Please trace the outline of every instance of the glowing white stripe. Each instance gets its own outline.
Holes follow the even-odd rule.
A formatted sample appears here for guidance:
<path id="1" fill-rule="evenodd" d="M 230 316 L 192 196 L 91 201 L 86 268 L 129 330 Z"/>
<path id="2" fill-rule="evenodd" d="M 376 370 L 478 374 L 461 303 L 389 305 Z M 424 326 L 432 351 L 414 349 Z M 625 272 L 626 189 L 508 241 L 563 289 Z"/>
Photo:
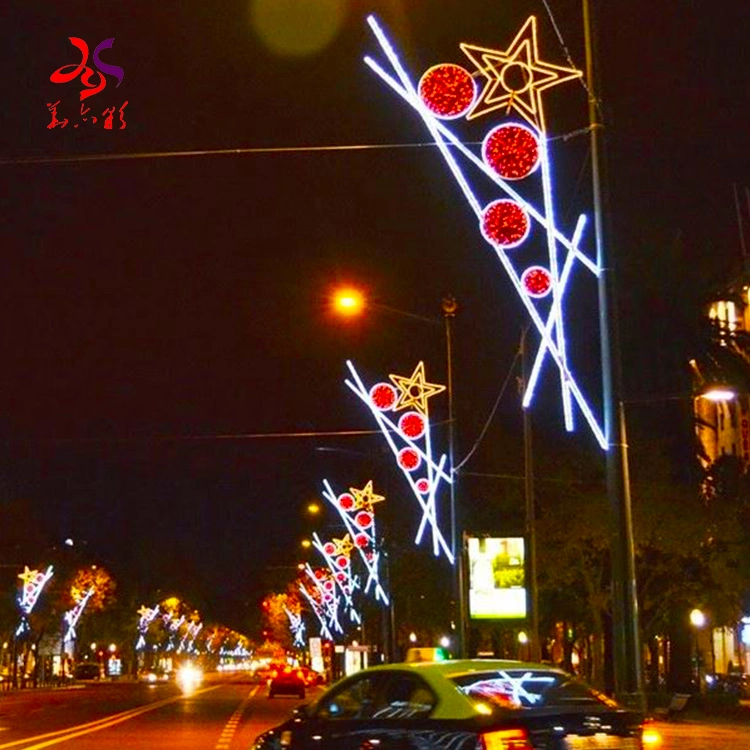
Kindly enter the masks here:
<path id="1" fill-rule="evenodd" d="M 547 239 L 553 297 L 552 304 L 549 316 L 554 323 L 559 356 L 565 370 L 568 368 L 564 330 L 564 321 L 561 304 L 562 293 L 559 287 L 559 276 L 555 238 L 553 232 L 546 231 Z M 546 218 L 548 226 L 554 227 L 554 205 L 552 197 L 551 178 L 551 166 L 549 161 L 547 140 L 545 133 L 540 133 L 539 140 L 541 155 L 543 192 Z M 560 373 L 561 389 L 565 427 L 569 431 L 573 430 L 573 421 L 569 387 L 561 369 Z"/>
<path id="2" fill-rule="evenodd" d="M 529 377 L 525 387 L 522 404 L 523 408 L 528 408 L 532 402 L 536 385 L 547 349 L 546 342 L 542 340 Z M 563 296 L 565 290 L 573 267 L 574 255 L 572 252 L 568 252 L 563 267 L 560 278 L 561 296 Z M 579 217 L 573 237 L 573 244 L 576 245 L 582 233 L 586 223 L 586 217 L 582 213 Z M 551 317 L 547 323 L 546 328 L 547 332 L 550 332 L 554 322 Z"/>

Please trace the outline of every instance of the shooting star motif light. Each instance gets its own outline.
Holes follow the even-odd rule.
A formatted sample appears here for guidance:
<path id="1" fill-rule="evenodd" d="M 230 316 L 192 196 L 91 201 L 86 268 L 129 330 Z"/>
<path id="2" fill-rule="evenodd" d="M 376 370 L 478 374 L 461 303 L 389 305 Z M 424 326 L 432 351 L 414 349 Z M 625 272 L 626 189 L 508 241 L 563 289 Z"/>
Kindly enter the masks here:
<path id="1" fill-rule="evenodd" d="M 354 546 L 348 533 L 341 539 L 336 539 L 323 543 L 317 533 L 313 533 L 313 546 L 323 557 L 330 572 L 330 576 L 341 595 L 344 604 L 344 608 L 351 621 L 360 624 L 361 618 L 354 605 L 353 594 L 359 586 L 357 577 L 352 573 L 351 552 Z"/>
<path id="2" fill-rule="evenodd" d="M 139 616 L 138 628 L 139 636 L 136 645 L 136 650 L 141 650 L 145 648 L 146 644 L 145 638 L 151 623 L 159 615 L 159 605 L 157 605 L 153 608 L 149 608 L 144 605 L 136 612 Z"/>
<path id="3" fill-rule="evenodd" d="M 308 602 L 319 621 L 321 638 L 333 640 L 331 626 L 338 633 L 342 632 L 337 615 L 336 588 L 332 585 L 327 591 L 321 581 L 322 570 L 318 576 L 307 563 L 303 569 L 313 585 L 310 589 L 303 583 L 299 584 L 300 591 Z"/>
<path id="4" fill-rule="evenodd" d="M 422 118 L 469 206 L 475 212 L 481 234 L 492 247 L 505 270 L 541 339 L 522 400 L 525 409 L 531 405 L 542 367 L 549 356 L 558 369 L 565 426 L 568 431 L 574 430 L 574 402 L 602 448 L 608 449 L 608 439 L 572 373 L 568 359 L 563 303 L 574 268 L 580 265 L 597 277 L 600 267 L 579 248 L 586 220 L 581 214 L 570 238 L 557 227 L 554 208 L 551 167 L 542 93 L 555 86 L 580 77 L 582 72 L 545 62 L 539 57 L 536 18 L 529 18 L 506 50 L 494 50 L 469 44 L 459 45 L 485 83 L 478 95 L 473 75 L 459 65 L 447 64 L 430 67 L 416 88 L 374 16 L 367 20 L 392 70 L 392 74 L 370 57 L 364 58 L 367 65 Z M 507 122 L 488 130 L 479 155 L 442 122 L 464 116 L 469 120 L 492 113 L 512 113 L 526 122 Z M 483 206 L 459 164 L 458 157 L 494 184 L 505 196 Z M 519 271 L 525 253 L 519 248 L 536 229 L 544 235 L 549 267 L 533 265 Z M 542 208 L 538 209 L 510 184 L 527 178 L 538 170 L 541 174 Z"/>
<path id="5" fill-rule="evenodd" d="M 72 641 L 76 638 L 76 633 L 75 628 L 89 600 L 96 590 L 92 586 L 83 596 L 78 599 L 74 607 L 64 614 L 64 621 L 67 625 L 67 630 L 64 636 L 63 642 L 68 643 Z"/>
<path id="6" fill-rule="evenodd" d="M 379 580 L 379 567 L 380 553 L 377 542 L 376 523 L 373 504 L 383 501 L 384 497 L 374 493 L 372 480 L 362 489 L 350 488 L 350 491 L 336 495 L 328 481 L 324 480 L 323 497 L 335 508 L 346 527 L 348 533 L 367 572 L 367 579 L 364 589 L 364 594 L 369 594 L 372 586 L 375 598 L 388 606 L 389 598 Z"/>
<path id="7" fill-rule="evenodd" d="M 23 581 L 21 596 L 17 599 L 21 613 L 21 618 L 15 634 L 17 638 L 30 630 L 28 618 L 34 608 L 43 589 L 53 575 L 53 566 L 49 566 L 45 572 L 41 572 L 37 570 L 30 570 L 28 566 L 24 566 L 24 572 L 17 576 Z"/>
<path id="8" fill-rule="evenodd" d="M 293 645 L 296 647 L 301 648 L 305 646 L 305 625 L 301 613 L 295 613 L 288 608 L 284 607 L 286 613 L 289 620 L 290 629 L 293 636 Z"/>
<path id="9" fill-rule="evenodd" d="M 436 462 L 433 458 L 429 417 L 428 399 L 445 390 L 445 386 L 426 382 L 423 362 L 419 362 L 411 376 L 389 375 L 392 384 L 381 382 L 367 389 L 351 361 L 346 362 L 353 379 L 344 382 L 369 408 L 390 447 L 422 510 L 422 517 L 415 539 L 415 544 L 420 544 L 426 529 L 430 527 L 434 555 L 438 557 L 442 551 L 453 565 L 453 554 L 438 526 L 436 496 L 442 482 L 452 483 L 446 455 L 442 454 Z M 387 416 L 386 412 L 403 410 L 408 409 L 396 422 Z"/>

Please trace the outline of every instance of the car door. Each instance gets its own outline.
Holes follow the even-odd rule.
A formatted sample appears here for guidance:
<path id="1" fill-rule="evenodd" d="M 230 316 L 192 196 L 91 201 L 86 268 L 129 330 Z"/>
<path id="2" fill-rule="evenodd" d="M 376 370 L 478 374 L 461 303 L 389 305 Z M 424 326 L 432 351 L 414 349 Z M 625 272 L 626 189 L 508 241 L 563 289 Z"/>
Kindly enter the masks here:
<path id="1" fill-rule="evenodd" d="M 372 715 L 381 703 L 380 694 L 388 676 L 383 671 L 354 675 L 332 690 L 319 701 L 310 715 L 293 732 L 292 747 L 297 750 L 368 750 L 368 727 L 372 719 Z"/>

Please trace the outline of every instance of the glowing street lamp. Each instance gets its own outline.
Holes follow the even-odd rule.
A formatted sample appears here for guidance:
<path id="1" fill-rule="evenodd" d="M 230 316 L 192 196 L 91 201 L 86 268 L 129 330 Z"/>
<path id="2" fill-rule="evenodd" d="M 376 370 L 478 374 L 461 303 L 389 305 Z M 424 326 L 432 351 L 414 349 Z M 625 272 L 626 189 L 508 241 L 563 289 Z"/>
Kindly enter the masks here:
<path id="1" fill-rule="evenodd" d="M 366 304 L 364 296 L 360 291 L 352 287 L 336 290 L 333 297 L 333 305 L 336 312 L 341 315 L 347 317 L 357 316 L 362 312 Z"/>

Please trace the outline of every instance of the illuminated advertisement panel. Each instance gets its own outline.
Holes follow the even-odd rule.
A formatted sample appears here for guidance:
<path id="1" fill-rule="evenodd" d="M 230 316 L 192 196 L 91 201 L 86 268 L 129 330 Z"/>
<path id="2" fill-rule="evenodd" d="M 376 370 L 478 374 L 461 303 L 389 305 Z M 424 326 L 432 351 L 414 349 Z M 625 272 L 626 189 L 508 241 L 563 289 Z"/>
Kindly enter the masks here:
<path id="1" fill-rule="evenodd" d="M 524 537 L 483 538 L 468 537 L 469 576 L 469 609 L 470 617 L 476 619 L 515 619 L 527 617 L 527 601 L 525 583 Z"/>

